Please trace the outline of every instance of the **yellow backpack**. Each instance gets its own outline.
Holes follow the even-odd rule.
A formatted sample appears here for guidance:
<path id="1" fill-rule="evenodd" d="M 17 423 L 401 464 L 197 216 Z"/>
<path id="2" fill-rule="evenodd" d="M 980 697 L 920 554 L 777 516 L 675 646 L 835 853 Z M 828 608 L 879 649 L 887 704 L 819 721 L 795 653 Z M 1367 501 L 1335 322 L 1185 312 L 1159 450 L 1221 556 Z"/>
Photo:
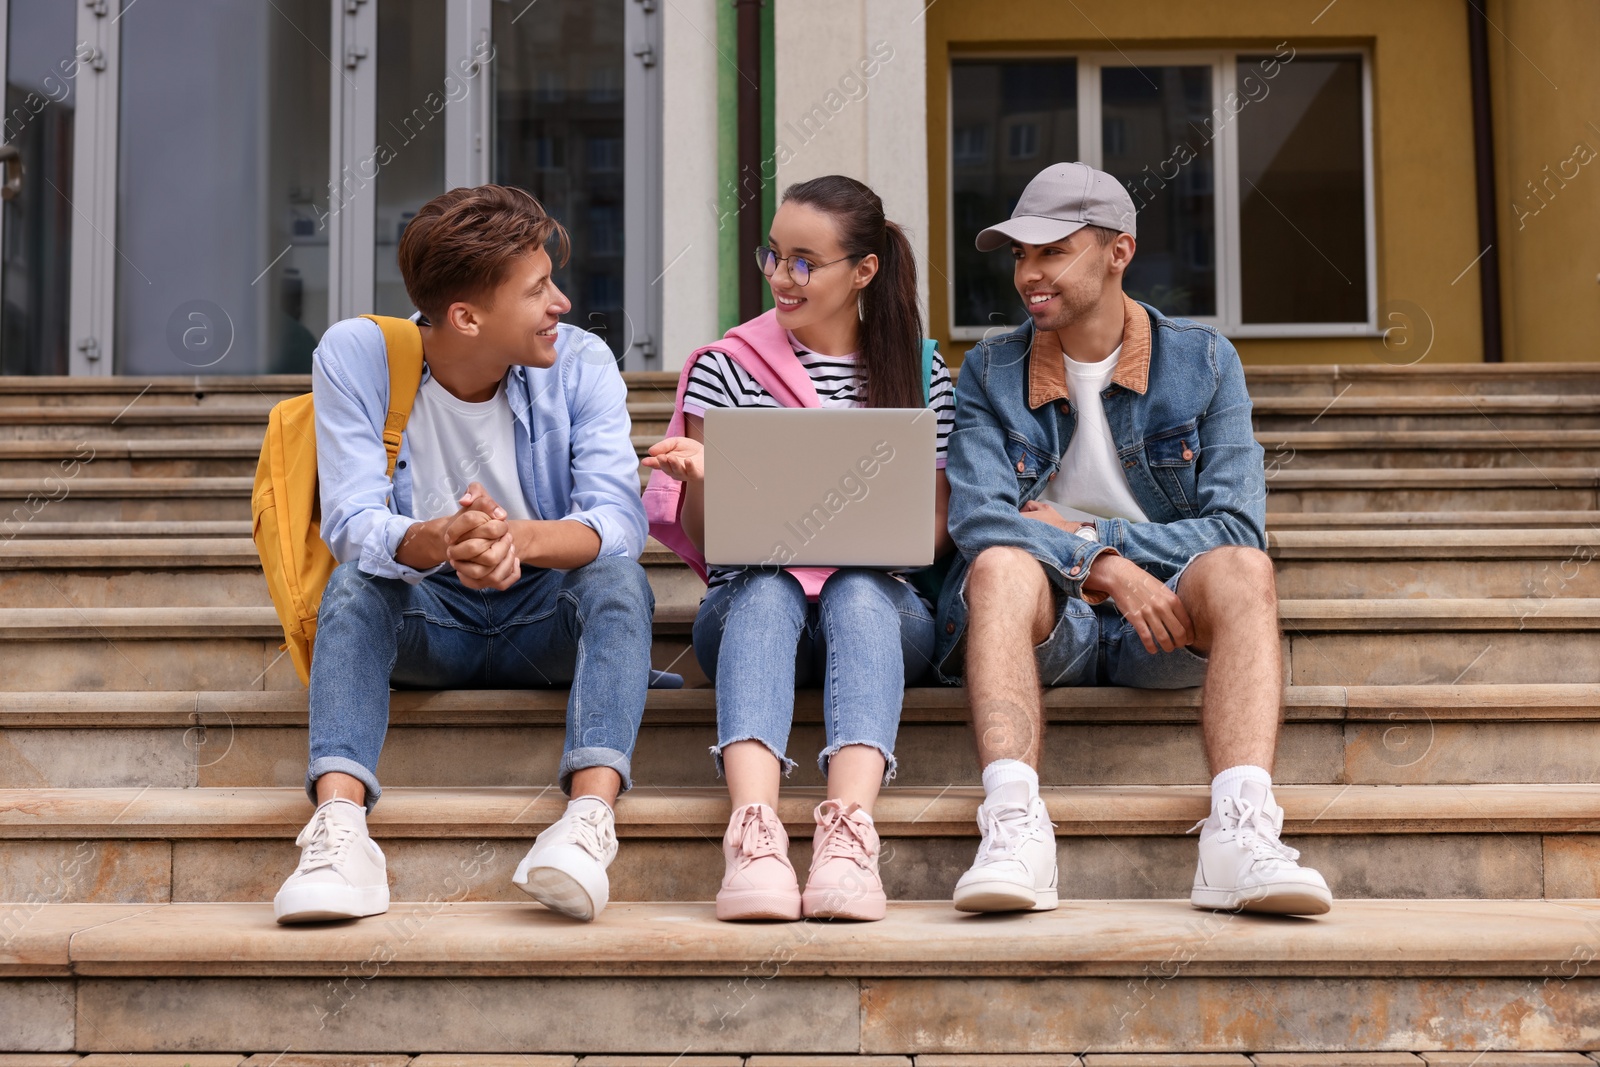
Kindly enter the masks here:
<path id="1" fill-rule="evenodd" d="M 320 511 L 313 397 L 310 393 L 279 402 L 272 408 L 258 464 L 252 496 L 253 534 L 274 606 L 284 631 L 286 647 L 302 682 L 309 685 L 311 657 L 322 593 L 337 562 L 320 534 Z M 381 328 L 385 342 L 390 381 L 389 406 L 383 436 L 387 459 L 387 477 L 393 478 L 404 428 L 420 384 L 423 360 L 421 336 L 417 324 L 405 318 L 365 315 Z"/>

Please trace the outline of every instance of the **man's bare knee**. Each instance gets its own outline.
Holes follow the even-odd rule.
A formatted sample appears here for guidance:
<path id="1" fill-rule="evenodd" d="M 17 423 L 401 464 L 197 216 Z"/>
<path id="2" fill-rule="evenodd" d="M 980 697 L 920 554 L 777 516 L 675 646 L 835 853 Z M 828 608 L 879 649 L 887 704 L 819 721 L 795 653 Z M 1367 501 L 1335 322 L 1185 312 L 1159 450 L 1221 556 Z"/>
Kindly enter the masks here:
<path id="1" fill-rule="evenodd" d="M 1042 625 L 1047 636 L 1051 627 L 1054 602 L 1042 564 L 1025 550 L 1010 546 L 998 546 L 983 550 L 973 562 L 967 578 L 967 598 L 970 617 L 980 623 L 1000 619 L 1022 619 L 1018 611 L 1019 605 L 1034 604 L 1032 630 L 1038 631 Z M 1035 636 L 1033 644 L 1043 637 Z"/>
<path id="2" fill-rule="evenodd" d="M 1223 546 L 1208 551 L 1195 558 L 1183 572 L 1177 592 L 1196 627 L 1195 647 L 1209 647 L 1214 624 L 1252 617 L 1256 611 L 1276 617 L 1278 605 L 1273 564 L 1270 557 L 1259 549 L 1243 546 Z"/>

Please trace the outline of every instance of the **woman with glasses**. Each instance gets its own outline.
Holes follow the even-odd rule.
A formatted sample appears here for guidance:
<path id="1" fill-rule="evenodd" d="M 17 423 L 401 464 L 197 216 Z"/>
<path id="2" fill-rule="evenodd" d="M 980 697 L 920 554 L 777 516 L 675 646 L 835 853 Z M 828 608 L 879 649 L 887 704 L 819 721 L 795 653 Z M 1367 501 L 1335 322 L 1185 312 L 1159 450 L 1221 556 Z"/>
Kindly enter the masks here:
<path id="1" fill-rule="evenodd" d="M 878 872 L 879 839 L 871 815 L 880 786 L 896 774 L 894 750 L 904 688 L 928 672 L 934 644 L 933 608 L 903 576 L 867 568 L 704 567 L 703 417 L 712 407 L 930 407 L 938 414 L 936 514 L 911 519 L 935 522 L 936 556 L 951 550 L 945 520 L 949 489 L 942 467 L 953 416 L 951 378 L 943 361 L 923 337 L 913 252 L 901 228 L 885 218 L 881 200 L 867 185 L 833 174 L 788 187 L 756 258 L 777 306 L 692 354 L 683 371 L 669 434 L 643 462 L 655 470 L 644 498 L 654 534 L 692 564 L 709 584 L 692 631 L 695 656 L 716 686 L 719 737 L 711 753 L 730 790 L 734 812 L 723 841 L 726 869 L 716 906 L 719 919 L 883 918 L 887 901 Z M 813 856 L 804 894 L 788 857 L 788 838 L 775 810 L 781 777 L 797 765 L 785 755 L 797 686 L 821 687 L 826 740 L 818 762 L 827 779 L 827 799 L 816 808 Z"/>

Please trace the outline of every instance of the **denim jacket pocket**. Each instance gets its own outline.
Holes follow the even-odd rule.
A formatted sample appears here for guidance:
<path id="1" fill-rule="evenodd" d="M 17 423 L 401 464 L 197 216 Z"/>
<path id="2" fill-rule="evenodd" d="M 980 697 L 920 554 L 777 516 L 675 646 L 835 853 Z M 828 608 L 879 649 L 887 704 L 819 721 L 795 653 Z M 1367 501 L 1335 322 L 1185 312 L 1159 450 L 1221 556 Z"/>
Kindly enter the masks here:
<path id="1" fill-rule="evenodd" d="M 1147 437 L 1144 445 L 1146 460 L 1153 479 L 1175 508 L 1189 518 L 1198 514 L 1198 498 L 1196 462 L 1199 446 L 1196 422 L 1192 421 L 1178 427 L 1161 430 Z"/>
<path id="2" fill-rule="evenodd" d="M 1041 487 L 1040 479 L 1053 473 L 1056 465 L 1049 457 L 1028 443 L 1013 436 L 1007 436 L 1006 451 L 1008 462 L 1016 476 L 1018 484 L 1019 500 L 1026 501 L 1035 496 Z"/>

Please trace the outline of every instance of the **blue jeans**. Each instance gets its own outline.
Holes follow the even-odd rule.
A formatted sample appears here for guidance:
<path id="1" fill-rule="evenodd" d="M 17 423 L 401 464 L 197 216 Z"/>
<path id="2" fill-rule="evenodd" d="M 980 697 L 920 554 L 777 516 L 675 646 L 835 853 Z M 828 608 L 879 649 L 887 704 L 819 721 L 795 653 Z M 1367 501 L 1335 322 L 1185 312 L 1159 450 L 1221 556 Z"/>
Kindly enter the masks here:
<path id="1" fill-rule="evenodd" d="M 369 812 L 382 794 L 375 771 L 387 728 L 391 688 L 546 688 L 570 685 L 564 751 L 557 775 L 561 789 L 568 792 L 574 771 L 607 766 L 621 775 L 623 791 L 631 787 L 630 760 L 643 713 L 650 665 L 654 600 L 642 567 L 628 556 L 603 557 L 572 571 L 535 569 L 505 591 L 467 589 L 451 571 L 440 571 L 416 584 L 364 574 L 353 561 L 336 567 L 321 600 L 310 682 L 310 759 L 305 786 L 314 803 L 316 778 L 332 770 L 353 775 L 365 785 Z"/>
<path id="2" fill-rule="evenodd" d="M 885 783 L 894 777 L 897 761 L 893 755 L 905 685 L 918 679 L 931 667 L 935 631 L 931 612 L 912 588 L 879 570 L 843 568 L 827 578 L 816 603 L 809 603 L 798 581 L 786 572 L 751 568 L 706 593 L 693 626 L 693 646 L 701 667 L 716 686 L 719 742 L 711 751 L 721 774 L 723 747 L 742 740 L 758 740 L 782 763 L 786 775 L 796 764 L 785 755 L 797 686 L 822 686 L 826 743 L 817 763 L 825 775 L 833 754 L 846 745 L 868 745 L 886 758 Z"/>
<path id="3" fill-rule="evenodd" d="M 1208 659 L 1184 646 L 1168 651 L 1147 652 L 1138 634 L 1109 599 L 1093 606 L 1076 597 L 1058 599 L 1059 607 L 1056 624 L 1048 638 L 1035 648 L 1041 684 L 1047 687 L 1088 686 L 1123 686 L 1154 689 L 1186 688 L 1203 684 Z M 1187 562 L 1164 584 L 1175 592 Z"/>

